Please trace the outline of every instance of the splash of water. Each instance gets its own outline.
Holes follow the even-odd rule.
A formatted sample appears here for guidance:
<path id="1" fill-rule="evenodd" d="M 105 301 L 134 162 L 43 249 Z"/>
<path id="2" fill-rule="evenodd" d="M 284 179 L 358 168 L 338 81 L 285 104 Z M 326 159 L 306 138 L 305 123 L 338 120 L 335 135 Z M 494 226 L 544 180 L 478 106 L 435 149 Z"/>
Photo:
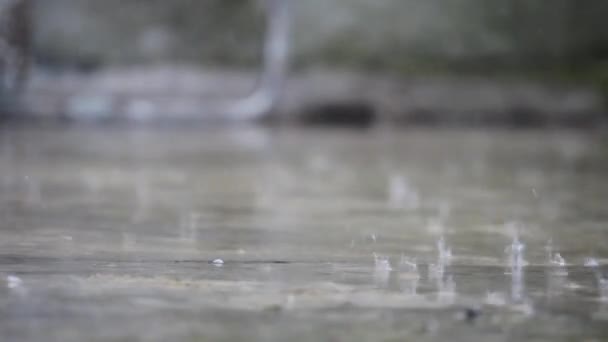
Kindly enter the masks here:
<path id="1" fill-rule="evenodd" d="M 451 249 L 447 246 L 443 235 L 442 234 L 436 242 L 437 254 L 437 260 L 435 264 L 429 264 L 429 274 L 434 277 L 439 278 L 443 276 L 446 266 L 449 266 L 451 264 L 452 254 Z"/>
<path id="2" fill-rule="evenodd" d="M 413 276 L 415 276 L 419 277 L 418 264 L 417 266 L 416 259 L 414 258 L 409 258 L 402 254 L 401 257 L 400 261 L 399 266 L 400 271 L 404 272 Z"/>
<path id="3" fill-rule="evenodd" d="M 599 263 L 596 259 L 592 258 L 586 258 L 584 263 L 585 267 L 588 267 L 592 269 L 595 275 L 597 281 L 600 301 L 604 302 L 608 302 L 608 279 L 604 277 L 604 276 L 599 268 Z"/>
<path id="4" fill-rule="evenodd" d="M 584 260 L 584 266 L 592 269 L 595 275 L 597 281 L 600 301 L 604 302 L 608 302 L 608 279 L 605 278 L 599 268 L 599 263 L 596 258 L 589 257 Z"/>
<path id="5" fill-rule="evenodd" d="M 598 287 L 599 291 L 600 299 L 603 302 L 608 302 L 608 279 L 605 278 L 601 276 L 598 276 Z"/>
<path id="6" fill-rule="evenodd" d="M 380 288 L 384 288 L 388 287 L 389 280 L 390 274 L 393 269 L 387 256 L 381 256 L 373 252 L 374 262 L 374 269 L 373 276 L 375 284 Z"/>
<path id="7" fill-rule="evenodd" d="M 377 238 L 376 234 L 372 233 L 373 234 L 369 234 L 371 235 L 369 236 L 371 240 L 374 244 L 377 242 Z"/>
<path id="8" fill-rule="evenodd" d="M 594 268 L 595 267 L 599 267 L 599 263 L 595 258 L 589 257 L 584 260 L 584 266 L 586 267 L 590 267 Z"/>
<path id="9" fill-rule="evenodd" d="M 559 253 L 555 253 L 552 258 L 551 261 L 552 264 L 558 266 L 562 267 L 567 265 L 566 264 L 565 260 Z"/>
<path id="10" fill-rule="evenodd" d="M 545 248 L 547 255 L 547 263 L 553 267 L 551 271 L 552 275 L 562 276 L 566 276 L 568 273 L 566 267 L 566 260 L 562 257 L 560 253 L 553 253 L 553 247 L 552 240 L 549 240 Z"/>
<path id="11" fill-rule="evenodd" d="M 438 263 L 443 265 L 445 266 L 449 266 L 451 262 L 452 257 L 452 253 L 450 248 L 446 245 L 443 235 L 438 239 L 437 243 L 438 257 Z"/>
<path id="12" fill-rule="evenodd" d="M 443 234 L 441 234 L 436 243 L 437 255 L 436 263 L 429 264 L 428 274 L 430 279 L 435 279 L 437 291 L 437 300 L 440 302 L 445 302 L 452 303 L 456 294 L 455 289 L 455 283 L 451 274 L 446 276 L 446 267 L 451 264 L 452 254 L 451 250 L 447 245 Z"/>
<path id="13" fill-rule="evenodd" d="M 373 253 L 375 269 L 377 270 L 388 271 L 392 271 L 392 266 L 391 266 L 389 258 L 385 256 L 381 256 L 375 253 Z"/>
<path id="14" fill-rule="evenodd" d="M 505 253 L 507 254 L 508 264 L 511 270 L 511 275 L 516 271 L 520 271 L 523 267 L 527 265 L 527 263 L 524 258 L 525 245 L 519 240 L 519 234 L 514 234 L 513 238 L 512 243 L 505 248 Z"/>
<path id="15" fill-rule="evenodd" d="M 399 264 L 399 281 L 401 290 L 405 293 L 413 296 L 417 295 L 417 290 L 419 281 L 421 277 L 419 272 L 417 263 L 415 258 L 409 258 L 402 254 Z"/>
<path id="16" fill-rule="evenodd" d="M 17 289 L 22 287 L 23 285 L 23 281 L 19 277 L 12 275 L 8 275 L 6 278 L 6 284 L 7 288 L 12 289 Z"/>
<path id="17" fill-rule="evenodd" d="M 524 259 L 525 246 L 519 239 L 519 235 L 516 230 L 513 235 L 512 243 L 505 248 L 505 252 L 507 255 L 510 271 L 505 274 L 511 274 L 511 300 L 519 302 L 523 299 L 524 285 L 524 276 L 523 267 L 528 264 Z"/>

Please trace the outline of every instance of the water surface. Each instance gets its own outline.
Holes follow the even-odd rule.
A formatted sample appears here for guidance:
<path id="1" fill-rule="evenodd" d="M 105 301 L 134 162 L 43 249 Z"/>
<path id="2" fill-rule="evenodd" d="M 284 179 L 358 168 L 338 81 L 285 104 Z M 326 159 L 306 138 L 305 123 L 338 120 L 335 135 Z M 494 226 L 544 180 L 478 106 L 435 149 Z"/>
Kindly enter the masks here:
<path id="1" fill-rule="evenodd" d="M 421 341 L 602 340 L 608 337 L 608 291 L 601 284 L 608 256 L 608 181 L 608 140 L 599 132 L 468 130 L 389 130 L 353 131 L 167 128 L 7 127 L 0 130 L 0 335 L 7 341 L 240 341 L 329 341 L 410 340 Z M 522 265 L 510 265 L 510 247 L 515 238 L 523 243 Z M 451 255 L 440 257 L 438 243 L 441 239 Z M 585 258 L 594 258 L 600 266 L 584 267 Z"/>

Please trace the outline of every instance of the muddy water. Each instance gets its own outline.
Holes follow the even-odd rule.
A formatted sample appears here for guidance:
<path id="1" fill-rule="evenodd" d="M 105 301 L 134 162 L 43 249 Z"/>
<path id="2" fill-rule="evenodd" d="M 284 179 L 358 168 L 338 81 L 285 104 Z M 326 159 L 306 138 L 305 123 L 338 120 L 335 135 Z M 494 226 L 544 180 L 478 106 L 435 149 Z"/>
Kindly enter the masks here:
<path id="1" fill-rule="evenodd" d="M 608 255 L 608 140 L 599 133 L 556 131 L 373 130 L 366 132 L 342 131 L 168 128 L 8 127 L 0 131 L 0 335 L 4 341 L 358 341 L 385 340 L 446 341 L 579 340 L 598 341 L 608 338 L 608 281 L 604 280 Z"/>

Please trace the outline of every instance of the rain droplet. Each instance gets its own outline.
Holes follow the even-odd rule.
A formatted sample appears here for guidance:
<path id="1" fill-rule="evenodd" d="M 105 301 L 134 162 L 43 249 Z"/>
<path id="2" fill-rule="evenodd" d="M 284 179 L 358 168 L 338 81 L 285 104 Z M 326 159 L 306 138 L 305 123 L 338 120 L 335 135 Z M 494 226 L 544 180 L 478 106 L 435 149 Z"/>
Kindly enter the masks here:
<path id="1" fill-rule="evenodd" d="M 598 267 L 599 265 L 598 261 L 595 258 L 589 257 L 584 260 L 584 266 L 587 267 Z"/>
<path id="2" fill-rule="evenodd" d="M 14 289 L 19 288 L 23 285 L 23 281 L 18 277 L 13 275 L 10 275 L 6 277 L 6 279 L 7 287 L 10 289 Z"/>

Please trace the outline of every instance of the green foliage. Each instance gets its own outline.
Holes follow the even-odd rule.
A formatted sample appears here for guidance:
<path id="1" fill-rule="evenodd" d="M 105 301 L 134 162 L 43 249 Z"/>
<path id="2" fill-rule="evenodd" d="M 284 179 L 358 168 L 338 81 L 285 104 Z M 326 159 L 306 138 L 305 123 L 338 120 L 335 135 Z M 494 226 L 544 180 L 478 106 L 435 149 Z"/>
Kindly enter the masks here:
<path id="1" fill-rule="evenodd" d="M 53 58 L 57 63 L 71 64 L 91 60 L 97 63 L 111 63 L 115 64 L 138 63 L 161 60 L 178 60 L 193 63 L 238 66 L 259 64 L 261 56 L 260 42 L 264 29 L 264 13 L 255 1 L 245 0 L 170 0 L 47 0 L 35 2 L 35 43 L 36 53 L 43 58 Z M 152 53 L 146 47 L 145 36 L 150 32 L 160 34 L 160 45 L 165 45 Z"/>

